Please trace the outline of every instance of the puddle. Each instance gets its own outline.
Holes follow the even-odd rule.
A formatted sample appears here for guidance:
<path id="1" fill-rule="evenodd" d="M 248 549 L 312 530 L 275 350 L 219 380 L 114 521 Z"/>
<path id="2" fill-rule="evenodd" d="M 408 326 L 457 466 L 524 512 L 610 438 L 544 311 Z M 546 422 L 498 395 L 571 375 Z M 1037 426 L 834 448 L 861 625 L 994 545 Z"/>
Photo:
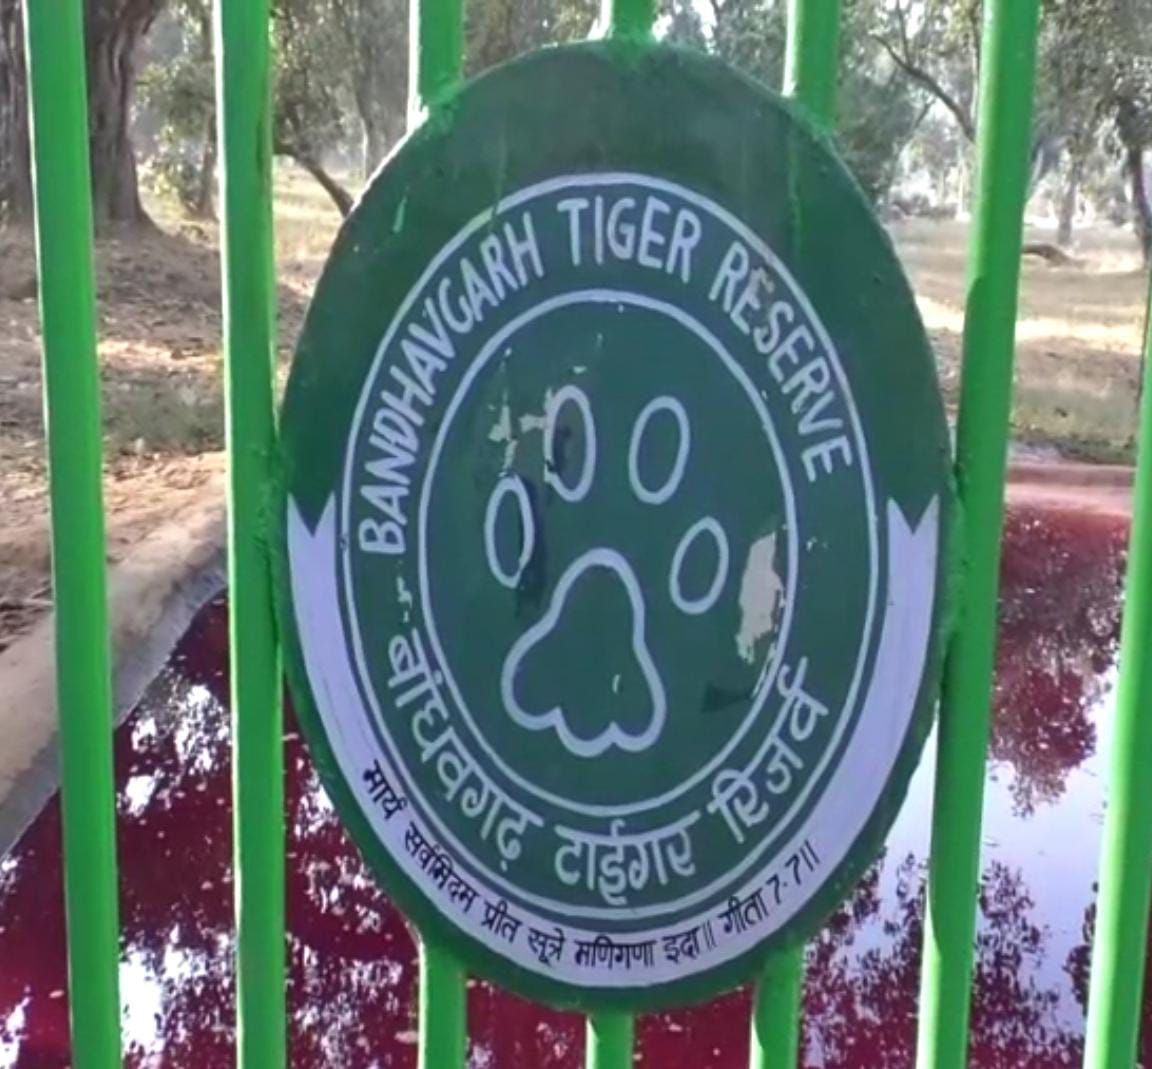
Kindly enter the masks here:
<path id="1" fill-rule="evenodd" d="M 1080 1064 L 1096 866 L 1104 802 L 1104 761 L 1111 722 L 1126 524 L 1117 516 L 1031 505 L 1011 510 L 1004 549 L 1002 617 L 994 734 L 988 766 L 977 981 L 973 1013 L 973 1067 L 1033 1069 Z M 121 969 L 127 1065 L 136 1069 L 228 1065 L 233 1059 L 230 782 L 225 608 L 219 601 L 200 613 L 175 655 L 116 738 L 123 936 Z M 293 1069 L 400 1069 L 415 1065 L 415 947 L 406 925 L 372 881 L 321 790 L 289 712 L 286 721 L 290 1055 Z M 809 949 L 802 1061 L 806 1067 L 907 1069 L 913 1062 L 922 906 L 931 786 L 931 756 L 920 769 L 882 857 Z M 69 1064 L 59 814 L 54 801 L 0 865 L 0 1069 L 62 1069 Z M 544 1011 L 475 981 L 468 997 L 472 1069 L 576 1069 L 583 1059 L 583 1026 L 577 1016 Z M 639 1065 L 742 1069 L 747 1065 L 748 994 L 738 991 L 695 1010 L 647 1016 L 639 1022 Z M 1143 1060 L 1152 1060 L 1152 1029 L 1145 1028 Z"/>

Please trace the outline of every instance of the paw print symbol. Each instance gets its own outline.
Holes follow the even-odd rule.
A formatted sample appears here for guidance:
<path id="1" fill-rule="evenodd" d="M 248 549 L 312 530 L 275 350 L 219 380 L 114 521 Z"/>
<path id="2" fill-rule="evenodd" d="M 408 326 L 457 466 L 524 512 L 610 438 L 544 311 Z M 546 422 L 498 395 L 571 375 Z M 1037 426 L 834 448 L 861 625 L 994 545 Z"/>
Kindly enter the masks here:
<path id="1" fill-rule="evenodd" d="M 729 582 L 730 543 L 722 525 L 711 515 L 703 515 L 683 531 L 668 564 L 666 590 L 644 589 L 632 560 L 599 534 L 561 570 L 542 616 L 513 642 L 500 669 L 500 696 L 505 713 L 520 727 L 533 732 L 553 732 L 568 753 L 584 758 L 596 757 L 614 748 L 630 753 L 645 752 L 659 740 L 668 718 L 667 686 L 649 644 L 649 600 L 666 596 L 675 610 L 688 616 L 703 616 L 716 606 Z M 596 709 L 569 696 L 543 700 L 523 694 L 523 682 L 537 659 L 546 661 L 542 678 L 555 677 L 555 665 L 569 665 L 578 655 L 575 644 L 564 640 L 568 631 L 595 626 L 596 615 L 579 606 L 583 591 L 599 586 L 599 607 L 610 601 L 628 619 L 625 627 L 634 683 L 624 688 L 621 673 L 614 676 L 608 697 Z M 544 409 L 542 485 L 558 499 L 550 513 L 563 523 L 563 509 L 586 507 L 595 490 L 602 466 L 611 460 L 598 455 L 596 423 L 589 398 L 579 386 L 568 384 L 550 396 Z M 626 492 L 640 510 L 661 510 L 680 492 L 692 449 L 691 425 L 682 401 L 666 393 L 651 400 L 634 416 L 626 461 Z M 488 497 L 483 530 L 485 555 L 492 578 L 505 588 L 518 589 L 541 544 L 541 520 L 530 483 L 519 473 L 507 472 L 499 478 Z M 670 460 L 654 477 L 642 459 L 654 434 L 671 443 Z M 686 579 L 687 560 L 707 554 L 706 582 Z M 583 444 L 583 456 L 577 465 L 569 457 L 570 428 L 576 427 Z M 520 532 L 514 554 L 500 545 L 497 530 L 512 528 Z M 598 516 L 609 523 L 616 511 L 600 507 Z M 649 512 L 642 522 L 661 522 Z M 544 690 L 560 691 L 556 683 Z"/>

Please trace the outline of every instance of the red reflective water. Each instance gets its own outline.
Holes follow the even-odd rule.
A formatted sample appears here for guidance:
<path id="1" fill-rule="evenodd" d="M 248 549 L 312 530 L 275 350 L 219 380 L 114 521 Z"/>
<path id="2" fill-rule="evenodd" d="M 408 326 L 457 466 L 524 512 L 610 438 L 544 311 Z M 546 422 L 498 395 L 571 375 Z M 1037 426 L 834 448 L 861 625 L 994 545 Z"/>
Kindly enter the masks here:
<path id="1" fill-rule="evenodd" d="M 987 1069 L 1076 1066 L 1081 1053 L 1096 858 L 1104 802 L 1103 755 L 1108 745 L 1126 525 L 1117 515 L 1054 511 L 1035 505 L 1012 509 L 1005 543 L 1002 627 L 994 736 L 989 763 L 972 1064 Z M 225 612 L 219 603 L 202 612 L 167 669 L 116 739 L 123 922 L 122 978 L 129 1065 L 135 1067 L 223 1067 L 231 1063 L 233 1033 L 230 825 Z M 321 791 L 293 725 L 286 737 L 288 776 L 291 1064 L 295 1067 L 407 1067 L 415 1064 L 414 945 L 404 923 L 373 884 Z M 883 857 L 809 949 L 803 1065 L 868 1069 L 912 1066 L 931 761 L 919 771 Z M 58 809 L 53 803 L 0 865 L 0 1068 L 55 1069 L 69 1065 Z M 580 1065 L 583 1043 L 579 1018 L 537 1009 L 476 982 L 470 991 L 470 1067 L 558 1069 Z M 739 991 L 696 1010 L 650 1016 L 640 1022 L 640 1065 L 734 1069 L 747 1064 L 748 997 Z M 1152 1059 L 1152 1029 L 1145 1028 L 1143 1059 Z"/>

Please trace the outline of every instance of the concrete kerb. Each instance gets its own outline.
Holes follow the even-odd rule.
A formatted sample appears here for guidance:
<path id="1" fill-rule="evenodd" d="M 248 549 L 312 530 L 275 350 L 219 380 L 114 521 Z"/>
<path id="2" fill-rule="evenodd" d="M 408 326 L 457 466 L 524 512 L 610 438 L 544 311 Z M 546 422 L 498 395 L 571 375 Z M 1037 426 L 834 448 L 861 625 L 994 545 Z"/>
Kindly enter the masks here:
<path id="1" fill-rule="evenodd" d="M 200 608 L 226 586 L 226 529 L 222 478 L 207 484 L 194 500 L 131 549 L 126 557 L 110 569 L 108 582 L 110 643 L 113 667 L 114 714 L 118 725 L 135 707 Z M 57 715 L 54 670 L 54 619 L 49 615 L 0 654 L 0 822 L 0 857 L 11 847 L 58 787 Z"/>

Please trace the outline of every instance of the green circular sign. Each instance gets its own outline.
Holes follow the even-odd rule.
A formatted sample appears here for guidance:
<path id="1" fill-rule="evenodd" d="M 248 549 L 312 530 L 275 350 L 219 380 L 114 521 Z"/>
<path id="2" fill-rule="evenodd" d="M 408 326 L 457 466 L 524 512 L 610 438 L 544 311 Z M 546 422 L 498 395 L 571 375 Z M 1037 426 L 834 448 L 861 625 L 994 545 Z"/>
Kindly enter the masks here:
<path id="1" fill-rule="evenodd" d="M 748 978 L 770 951 L 808 935 L 863 871 L 894 814 L 926 733 L 938 685 L 951 497 L 947 433 L 925 335 L 888 240 L 834 154 L 781 100 L 707 59 L 665 48 L 595 44 L 538 54 L 485 75 L 406 141 L 376 177 L 340 235 L 310 311 L 284 402 L 281 609 L 294 693 L 322 775 L 372 865 L 416 923 L 480 971 L 527 995 L 578 1006 L 645 1008 L 703 997 Z"/>

